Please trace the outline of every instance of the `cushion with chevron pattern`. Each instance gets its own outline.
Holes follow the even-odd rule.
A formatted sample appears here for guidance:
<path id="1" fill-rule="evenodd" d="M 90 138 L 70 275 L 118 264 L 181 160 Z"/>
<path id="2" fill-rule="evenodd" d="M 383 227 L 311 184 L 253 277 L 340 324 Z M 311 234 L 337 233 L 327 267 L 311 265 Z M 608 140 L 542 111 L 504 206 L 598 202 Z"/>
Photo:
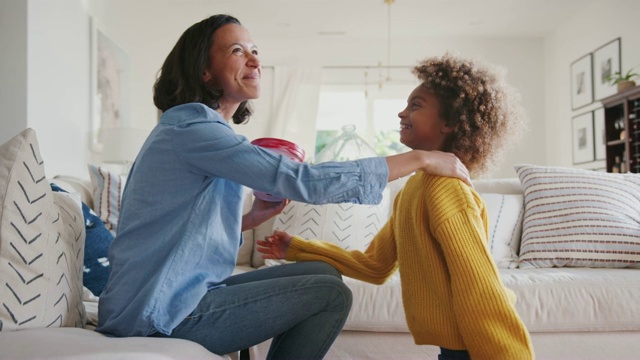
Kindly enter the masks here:
<path id="1" fill-rule="evenodd" d="M 389 188 L 383 190 L 383 197 L 380 203 L 376 205 L 367 205 L 347 203 L 336 204 L 314 205 L 293 201 L 274 219 L 273 230 L 280 230 L 309 239 L 315 239 L 329 241 L 348 250 L 365 250 L 374 237 L 386 222 L 389 216 L 390 200 Z M 286 262 L 278 260 L 265 260 L 265 265 L 272 265 Z"/>
<path id="2" fill-rule="evenodd" d="M 49 327 L 83 327 L 86 321 L 85 310 L 82 300 L 83 287 L 82 279 L 85 233 L 83 216 L 79 197 L 65 193 L 53 193 L 46 177 L 43 158 L 40 153 L 35 131 L 29 127 L 0 147 L 0 245 L 0 332 Z"/>

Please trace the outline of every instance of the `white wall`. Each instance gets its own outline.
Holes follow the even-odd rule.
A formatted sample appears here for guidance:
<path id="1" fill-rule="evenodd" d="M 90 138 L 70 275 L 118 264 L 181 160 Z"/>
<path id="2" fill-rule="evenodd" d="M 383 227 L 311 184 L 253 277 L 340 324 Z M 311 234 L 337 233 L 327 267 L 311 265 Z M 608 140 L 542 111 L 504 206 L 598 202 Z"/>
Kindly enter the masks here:
<path id="1" fill-rule="evenodd" d="M 545 61 L 545 89 L 546 108 L 544 113 L 546 126 L 544 143 L 546 152 L 546 163 L 550 165 L 563 166 L 573 166 L 571 121 L 572 117 L 601 107 L 599 102 L 586 106 L 575 111 L 571 110 L 570 64 L 574 61 L 616 38 L 621 37 L 621 60 L 622 70 L 626 71 L 632 67 L 639 67 L 635 70 L 640 70 L 640 22 L 637 17 L 640 12 L 640 2 L 635 0 L 611 0 L 607 1 L 594 1 L 585 9 L 570 19 L 559 29 L 545 40 L 544 50 L 546 54 Z M 589 168 L 605 168 L 604 161 L 582 164 L 578 167 Z"/>
<path id="2" fill-rule="evenodd" d="M 2 112 L 0 120 L 0 145 L 5 142 L 26 128 L 27 120 L 27 3 L 19 0 L 13 1 L 0 1 L 0 47 L 1 51 L 0 60 L 0 105 Z"/>
<path id="3" fill-rule="evenodd" d="M 46 170 L 48 175 L 67 174 L 88 178 L 87 168 L 90 107 L 89 108 L 90 80 L 90 54 L 89 19 L 84 8 L 79 0 L 28 0 L 28 21 L 27 100 L 28 110 L 27 124 L 36 130 Z"/>
<path id="4" fill-rule="evenodd" d="M 0 4 L 0 80 L 0 105 L 3 109 L 0 138 L 3 143 L 27 127 L 31 127 L 36 131 L 47 175 L 66 174 L 88 177 L 86 167 L 88 152 L 87 144 L 89 120 L 89 35 L 88 18 L 80 0 L 2 0 Z"/>
<path id="5" fill-rule="evenodd" d="M 148 128 L 154 126 L 157 116 L 151 100 L 153 80 L 164 58 L 183 30 L 193 23 L 210 14 L 174 14 L 170 17 L 157 15 L 147 7 L 136 8 L 136 2 L 116 2 L 130 7 L 127 11 L 105 6 L 106 2 L 75 0 L 27 0 L 6 0 L 0 2 L 0 44 L 3 50 L 0 59 L 0 105 L 4 105 L 0 141 L 4 141 L 27 126 L 35 128 L 38 133 L 49 174 L 64 173 L 86 177 L 86 164 L 89 158 L 88 146 L 90 93 L 89 74 L 89 27 L 86 11 L 99 17 L 98 22 L 105 32 L 125 47 L 131 57 L 132 126 Z M 567 166 L 572 166 L 571 141 L 571 117 L 575 115 L 570 106 L 569 66 L 572 61 L 617 37 L 622 37 L 622 69 L 640 64 L 640 28 L 636 14 L 640 13 L 640 2 L 629 0 L 613 0 L 606 2 L 594 0 L 588 8 L 577 14 L 555 33 L 544 39 L 394 39 L 392 64 L 411 65 L 421 58 L 449 51 L 505 66 L 508 70 L 508 80 L 520 90 L 531 121 L 530 132 L 521 144 L 507 155 L 503 167 L 491 174 L 495 177 L 513 177 L 512 165 L 521 162 Z M 261 48 L 263 64 L 268 66 L 306 62 L 324 65 L 374 65 L 379 61 L 386 62 L 386 46 L 369 39 L 352 42 L 329 39 L 323 44 L 308 46 L 261 38 L 259 33 L 253 36 Z M 265 96 L 256 104 L 258 114 L 245 129 L 254 137 L 264 130 L 270 101 L 267 93 L 269 80 L 266 76 Z"/>
<path id="6" fill-rule="evenodd" d="M 508 69 L 508 81 L 521 91 L 524 103 L 532 123 L 531 129 L 523 142 L 506 155 L 502 166 L 490 175 L 496 177 L 514 177 L 513 165 L 520 162 L 545 163 L 544 152 L 536 151 L 539 144 L 544 142 L 544 66 L 544 39 L 513 39 L 405 38 L 392 41 L 392 65 L 412 66 L 419 60 L 428 56 L 441 55 L 446 51 L 500 65 Z M 133 2 L 113 1 L 107 6 L 99 2 L 89 2 L 89 12 L 96 18 L 102 30 L 125 48 L 131 59 L 132 126 L 149 128 L 155 125 L 158 116 L 152 101 L 152 87 L 157 73 L 166 56 L 184 30 L 210 14 L 190 14 L 186 11 L 171 18 L 171 25 L 167 24 L 168 19 L 161 14 L 152 17 L 153 10 Z M 332 66 L 375 65 L 380 61 L 387 63 L 387 46 L 374 39 L 345 40 L 339 37 L 327 37 L 321 43 L 265 38 L 258 33 L 253 33 L 253 38 L 260 47 L 262 63 L 267 67 L 279 65 L 309 65 Z M 271 98 L 269 94 L 271 83 L 267 70 L 263 82 L 263 96 L 255 102 L 256 113 L 248 125 L 236 127 L 237 131 L 245 134 L 250 138 L 265 136 Z M 251 24 L 244 24 L 251 32 Z"/>

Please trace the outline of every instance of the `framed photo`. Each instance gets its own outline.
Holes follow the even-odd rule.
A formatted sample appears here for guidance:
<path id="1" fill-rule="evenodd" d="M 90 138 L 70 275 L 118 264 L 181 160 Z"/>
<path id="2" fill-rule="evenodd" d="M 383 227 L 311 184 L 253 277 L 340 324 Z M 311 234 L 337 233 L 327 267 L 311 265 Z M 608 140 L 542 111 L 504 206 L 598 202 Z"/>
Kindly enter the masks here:
<path id="1" fill-rule="evenodd" d="M 593 54 L 594 68 L 594 96 L 595 100 L 599 100 L 610 95 L 614 95 L 617 91 L 616 85 L 611 85 L 606 81 L 607 77 L 621 70 L 621 39 L 618 38 L 610 42 L 595 50 Z"/>
<path id="2" fill-rule="evenodd" d="M 590 53 L 571 63 L 571 91 L 572 109 L 574 110 L 589 104 L 593 102 L 592 60 L 592 56 Z"/>
<path id="3" fill-rule="evenodd" d="M 130 122 L 130 76 L 131 70 L 129 56 L 126 51 L 99 28 L 94 20 L 90 18 L 91 80 L 91 102 L 90 145 L 92 150 L 100 152 L 102 148 L 101 131 L 105 128 L 114 128 L 128 126 Z"/>
<path id="4" fill-rule="evenodd" d="M 572 127 L 573 135 L 573 164 L 579 164 L 594 161 L 594 141 L 593 118 L 593 112 L 589 112 L 573 118 Z"/>
<path id="5" fill-rule="evenodd" d="M 605 123 L 605 119 L 604 108 L 601 108 L 594 110 L 593 115 L 594 127 L 594 138 L 595 156 L 595 160 L 602 160 L 606 159 L 606 144 Z"/>

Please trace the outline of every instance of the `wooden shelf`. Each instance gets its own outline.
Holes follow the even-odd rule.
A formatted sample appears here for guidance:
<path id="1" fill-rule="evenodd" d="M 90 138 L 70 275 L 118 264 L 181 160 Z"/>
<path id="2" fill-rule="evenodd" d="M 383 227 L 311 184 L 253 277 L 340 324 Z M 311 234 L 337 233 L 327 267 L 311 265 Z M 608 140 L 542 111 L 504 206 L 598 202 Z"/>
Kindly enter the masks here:
<path id="1" fill-rule="evenodd" d="M 616 163 L 616 158 L 620 159 L 627 171 L 640 174 L 640 86 L 635 87 L 600 100 L 604 108 L 605 133 L 606 143 L 606 168 L 608 172 L 612 172 Z"/>

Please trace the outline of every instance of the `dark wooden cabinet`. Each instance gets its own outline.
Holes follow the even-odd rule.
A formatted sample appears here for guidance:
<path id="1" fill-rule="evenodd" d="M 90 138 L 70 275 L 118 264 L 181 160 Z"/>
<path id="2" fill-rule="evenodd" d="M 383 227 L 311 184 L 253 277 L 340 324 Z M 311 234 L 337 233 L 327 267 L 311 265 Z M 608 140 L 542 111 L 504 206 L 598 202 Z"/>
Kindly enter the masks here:
<path id="1" fill-rule="evenodd" d="M 606 141 L 606 166 L 607 172 L 625 172 L 640 173 L 640 85 L 608 97 L 601 100 L 604 108 L 605 133 Z"/>

